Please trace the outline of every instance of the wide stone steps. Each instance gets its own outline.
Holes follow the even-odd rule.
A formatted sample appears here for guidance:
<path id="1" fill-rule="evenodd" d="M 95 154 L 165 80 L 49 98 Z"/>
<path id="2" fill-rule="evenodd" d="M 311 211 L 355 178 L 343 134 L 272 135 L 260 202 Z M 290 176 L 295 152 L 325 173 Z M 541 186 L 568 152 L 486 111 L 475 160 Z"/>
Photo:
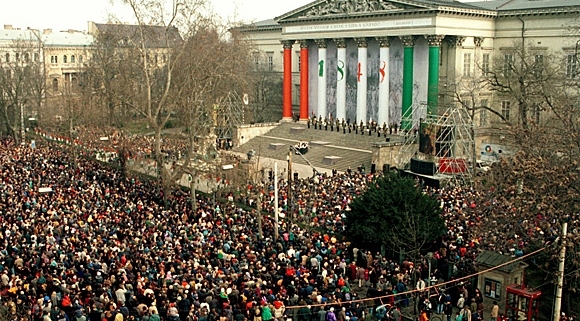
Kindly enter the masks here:
<path id="1" fill-rule="evenodd" d="M 372 132 L 370 137 L 367 132 L 364 136 L 359 131 L 358 135 L 353 132 L 349 134 L 347 129 L 345 134 L 341 131 L 337 132 L 335 127 L 332 133 L 329 126 L 327 131 L 323 129 L 321 130 L 312 128 L 308 129 L 306 124 L 286 123 L 275 128 L 266 134 L 266 136 L 273 137 L 290 138 L 295 140 L 314 141 L 325 141 L 329 142 L 333 145 L 361 149 L 370 150 L 372 144 L 385 141 L 385 139 L 381 133 L 381 137 L 377 137 L 377 133 Z M 396 135 L 391 135 L 391 142 L 400 138 L 400 136 Z M 305 128 L 302 132 L 298 133 L 292 128 Z"/>
<path id="2" fill-rule="evenodd" d="M 372 144 L 385 142 L 385 136 L 378 137 L 377 133 L 355 134 L 354 130 L 350 135 L 347 130 L 345 135 L 342 130 L 338 133 L 334 127 L 334 131 L 321 129 L 308 128 L 306 124 L 292 123 L 283 123 L 261 136 L 254 138 L 240 147 L 236 147 L 233 151 L 245 154 L 252 149 L 256 152 L 255 157 L 262 157 L 286 161 L 287 154 L 290 146 L 300 141 L 305 141 L 309 143 L 309 150 L 305 157 L 317 168 L 331 170 L 346 171 L 349 167 L 354 171 L 363 164 L 368 172 L 370 171 L 372 160 Z M 390 142 L 403 141 L 403 137 L 398 135 L 389 135 Z M 300 164 L 308 164 L 298 155 L 294 155 L 293 162 Z"/>
<path id="3" fill-rule="evenodd" d="M 316 169 L 335 169 L 338 171 L 346 171 L 349 167 L 353 170 L 364 164 L 367 170 L 370 170 L 372 159 L 372 155 L 369 151 L 352 150 L 345 148 L 341 148 L 309 144 L 309 150 L 304 156 Z M 276 159 L 286 161 L 287 154 L 290 146 L 295 144 L 295 142 L 285 138 L 257 137 L 240 147 L 235 148 L 234 151 L 246 154 L 249 150 L 254 150 L 256 154 L 253 158 L 262 157 Z M 324 163 L 325 156 L 337 156 L 341 158 L 333 164 Z M 294 154 L 292 159 L 294 163 L 308 165 L 307 162 L 298 155 Z M 276 149 L 270 148 L 271 144 L 285 144 Z"/>

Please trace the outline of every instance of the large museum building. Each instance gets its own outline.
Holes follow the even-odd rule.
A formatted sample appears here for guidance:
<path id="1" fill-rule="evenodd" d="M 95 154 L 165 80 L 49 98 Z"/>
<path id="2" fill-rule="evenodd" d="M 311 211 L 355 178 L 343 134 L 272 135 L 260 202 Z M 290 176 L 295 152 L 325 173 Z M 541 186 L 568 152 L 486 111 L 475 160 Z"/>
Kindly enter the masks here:
<path id="1" fill-rule="evenodd" d="M 453 103 L 453 98 L 446 92 L 460 81 L 481 76 L 482 71 L 490 68 L 499 61 L 511 61 L 518 46 L 528 46 L 538 60 L 547 55 L 561 55 L 568 77 L 574 77 L 576 73 L 580 0 L 506 0 L 475 2 L 434 0 L 318 0 L 273 19 L 245 26 L 240 29 L 253 43 L 256 49 L 255 63 L 270 71 L 283 73 L 283 91 L 282 118 L 287 120 L 297 114 L 302 121 L 313 116 L 360 122 L 371 121 L 389 126 L 398 125 L 403 115 L 412 113 L 412 109 L 423 108 L 429 113 L 441 113 L 442 107 Z M 488 106 L 509 118 L 513 101 L 481 89 L 477 104 Z M 493 128 L 501 119 L 482 108 L 473 121 L 478 128 Z"/>

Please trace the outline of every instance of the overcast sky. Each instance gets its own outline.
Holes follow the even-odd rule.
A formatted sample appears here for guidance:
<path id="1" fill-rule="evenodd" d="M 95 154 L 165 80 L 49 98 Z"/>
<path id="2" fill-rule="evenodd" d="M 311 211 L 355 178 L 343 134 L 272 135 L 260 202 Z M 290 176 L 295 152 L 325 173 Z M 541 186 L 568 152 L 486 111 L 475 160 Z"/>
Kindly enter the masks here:
<path id="1" fill-rule="evenodd" d="M 5 25 L 11 25 L 15 28 L 53 29 L 54 31 L 71 29 L 80 30 L 87 30 L 87 21 L 102 22 L 107 22 L 109 16 L 113 15 L 125 22 L 132 22 L 131 17 L 123 6 L 119 4 L 119 0 L 112 4 L 110 0 L 0 0 L 0 29 Z M 283 14 L 313 1 L 311 0 L 211 0 L 214 5 L 214 10 L 225 18 L 230 18 L 229 21 L 244 21 L 248 22 L 269 19 Z"/>

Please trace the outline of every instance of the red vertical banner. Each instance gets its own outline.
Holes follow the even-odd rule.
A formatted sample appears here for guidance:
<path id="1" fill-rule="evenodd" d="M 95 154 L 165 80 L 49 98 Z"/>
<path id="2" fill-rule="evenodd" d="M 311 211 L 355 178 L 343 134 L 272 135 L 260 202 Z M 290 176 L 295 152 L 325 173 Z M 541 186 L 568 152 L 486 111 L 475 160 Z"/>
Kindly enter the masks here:
<path id="1" fill-rule="evenodd" d="M 301 50 L 300 51 L 300 120 L 308 120 L 308 99 L 309 101 L 308 92 L 309 88 L 308 83 L 308 70 L 309 72 L 308 61 L 309 55 L 308 48 L 308 44 L 307 40 L 302 40 L 300 43 Z"/>
<path id="2" fill-rule="evenodd" d="M 283 119 L 292 119 L 292 47 L 293 41 L 283 41 L 284 53 L 283 62 L 284 66 L 283 75 L 283 108 L 282 115 Z"/>

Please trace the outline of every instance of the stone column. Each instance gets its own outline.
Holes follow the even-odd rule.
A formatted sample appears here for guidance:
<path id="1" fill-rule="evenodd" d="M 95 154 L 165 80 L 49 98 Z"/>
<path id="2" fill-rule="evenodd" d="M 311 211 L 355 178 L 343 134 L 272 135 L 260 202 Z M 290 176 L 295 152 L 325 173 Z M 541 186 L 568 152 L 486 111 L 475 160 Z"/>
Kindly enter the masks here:
<path id="1" fill-rule="evenodd" d="M 344 119 L 346 122 L 346 75 L 346 43 L 345 39 L 341 38 L 335 40 L 337 48 L 337 94 L 336 115 L 337 119 L 341 121 Z"/>
<path id="2" fill-rule="evenodd" d="M 430 35 L 426 36 L 429 46 L 429 59 L 428 82 L 427 115 L 437 115 L 438 111 L 439 93 L 439 69 L 440 53 L 441 43 L 444 37 L 445 36 L 439 35 Z"/>
<path id="3" fill-rule="evenodd" d="M 445 38 L 449 45 L 448 79 L 448 83 L 455 84 L 457 73 L 458 71 L 462 70 L 463 52 L 462 47 L 464 42 L 466 38 L 463 36 L 450 36 Z"/>
<path id="4" fill-rule="evenodd" d="M 383 123 L 390 125 L 389 120 L 389 104 L 390 88 L 389 69 L 390 51 L 391 39 L 388 37 L 377 37 L 380 46 L 379 59 L 379 97 L 378 116 L 377 125 L 381 127 Z"/>
<path id="5" fill-rule="evenodd" d="M 308 92 L 309 88 L 308 83 L 308 40 L 300 40 L 300 66 L 301 64 L 300 71 L 300 120 L 307 120 L 309 117 L 308 111 L 309 111 L 308 101 L 309 97 Z"/>
<path id="6" fill-rule="evenodd" d="M 403 80 L 402 114 L 401 130 L 412 130 L 412 118 L 413 84 L 414 52 L 415 36 L 402 36 L 400 38 L 403 44 L 404 50 Z"/>
<path id="7" fill-rule="evenodd" d="M 316 42 L 318 46 L 318 98 L 318 115 L 321 115 L 323 118 L 328 116 L 327 115 L 327 70 L 326 66 L 327 60 L 327 39 L 317 39 Z"/>
<path id="8" fill-rule="evenodd" d="M 357 101 L 356 122 L 359 123 L 362 121 L 366 124 L 367 120 L 367 63 L 367 38 L 354 38 L 358 46 L 358 55 L 357 78 Z"/>
<path id="9" fill-rule="evenodd" d="M 483 57 L 482 50 L 482 46 L 484 39 L 485 38 L 479 37 L 474 37 L 474 43 L 475 47 L 474 54 L 474 61 L 482 61 Z M 475 71 L 474 72 L 474 76 L 477 74 L 481 74 L 482 72 L 482 70 L 477 70 Z"/>
<path id="10" fill-rule="evenodd" d="M 292 49 L 294 41 L 290 40 L 286 40 L 282 42 L 284 50 L 283 61 L 283 104 L 282 119 L 286 121 L 292 121 Z"/>

